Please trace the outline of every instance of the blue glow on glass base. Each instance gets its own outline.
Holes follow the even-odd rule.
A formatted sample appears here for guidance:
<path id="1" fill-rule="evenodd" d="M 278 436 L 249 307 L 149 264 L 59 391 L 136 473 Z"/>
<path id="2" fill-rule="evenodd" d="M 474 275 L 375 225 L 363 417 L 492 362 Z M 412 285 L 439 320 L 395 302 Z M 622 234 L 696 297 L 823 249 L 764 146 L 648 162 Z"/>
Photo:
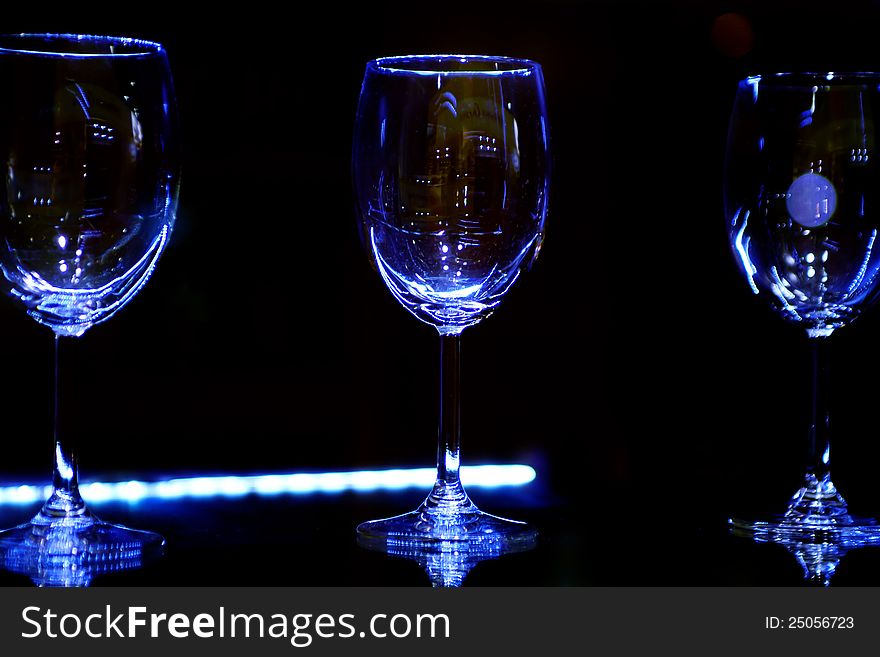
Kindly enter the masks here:
<path id="1" fill-rule="evenodd" d="M 287 494 L 301 495 L 319 493 L 392 491 L 410 489 L 428 489 L 435 483 L 436 471 L 432 468 L 398 469 L 311 473 L 296 473 L 232 476 L 211 476 L 176 478 L 150 482 L 135 480 L 120 482 L 91 482 L 80 486 L 81 495 L 91 504 L 119 501 L 133 503 L 145 500 L 171 500 L 183 498 L 241 497 L 252 494 L 269 497 Z M 491 488 L 527 485 L 535 479 L 537 473 L 531 466 L 519 464 L 465 466 L 461 467 L 461 481 L 470 488 Z M 47 499 L 52 492 L 51 486 L 40 486 L 21 484 L 0 486 L 0 505 L 29 505 Z"/>

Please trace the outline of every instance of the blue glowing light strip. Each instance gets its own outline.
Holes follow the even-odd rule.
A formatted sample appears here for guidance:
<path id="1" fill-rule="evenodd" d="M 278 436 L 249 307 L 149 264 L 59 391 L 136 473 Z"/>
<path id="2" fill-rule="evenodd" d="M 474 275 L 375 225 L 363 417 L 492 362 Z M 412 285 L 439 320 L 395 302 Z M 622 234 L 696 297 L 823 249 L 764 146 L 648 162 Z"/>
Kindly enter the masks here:
<path id="1" fill-rule="evenodd" d="M 134 480 L 122 482 L 94 482 L 81 485 L 80 490 L 85 500 L 92 504 L 115 501 L 134 502 L 150 499 L 172 500 L 182 498 L 240 497 L 246 495 L 273 496 L 295 494 L 390 491 L 416 488 L 428 490 L 434 482 L 437 472 L 431 468 L 414 468 L 339 472 L 275 474 L 240 476 L 211 476 L 180 478 L 151 482 Z M 461 467 L 461 480 L 466 487 L 493 488 L 508 486 L 521 486 L 532 482 L 536 476 L 535 470 L 526 464 L 465 466 Z M 8 485 L 0 487 L 0 505 L 29 505 L 48 498 L 52 486 Z"/>

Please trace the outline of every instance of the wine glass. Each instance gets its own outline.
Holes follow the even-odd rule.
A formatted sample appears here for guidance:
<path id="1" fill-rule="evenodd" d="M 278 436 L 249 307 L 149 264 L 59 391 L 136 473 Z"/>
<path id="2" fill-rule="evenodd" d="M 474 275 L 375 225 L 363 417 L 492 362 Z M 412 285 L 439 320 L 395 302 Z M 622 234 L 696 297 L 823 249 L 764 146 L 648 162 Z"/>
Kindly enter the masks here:
<path id="1" fill-rule="evenodd" d="M 812 364 L 812 416 L 810 424 L 808 465 L 802 483 L 783 513 L 758 520 L 737 518 L 729 520 L 734 529 L 760 540 L 815 542 L 832 542 L 845 548 L 880 542 L 880 527 L 874 519 L 854 516 L 830 476 L 830 428 L 827 403 L 828 343 L 837 330 L 852 322 L 879 291 L 880 249 L 874 248 L 880 222 L 880 173 L 877 160 L 877 129 L 880 124 L 880 73 L 787 73 L 748 77 L 739 83 L 729 131 L 725 181 L 725 206 L 729 238 L 735 258 L 752 292 L 765 298 L 782 318 L 803 329 L 810 343 Z"/>
<path id="2" fill-rule="evenodd" d="M 9 293 L 33 319 L 52 330 L 55 337 L 55 423 L 52 494 L 30 522 L 0 533 L 0 555 L 8 569 L 36 572 L 43 582 L 71 581 L 61 570 L 88 570 L 95 564 L 121 563 L 125 568 L 160 550 L 165 541 L 158 535 L 101 522 L 91 513 L 79 493 L 76 453 L 69 436 L 59 429 L 59 346 L 111 317 L 133 297 L 148 280 L 169 239 L 175 217 L 179 175 L 175 95 L 165 51 L 160 44 L 136 39 L 81 35 L 25 34 L 0 37 L 0 83 L 6 92 L 0 107 L 0 156 L 5 165 L 5 184 L 0 189 L 0 265 Z"/>
<path id="3" fill-rule="evenodd" d="M 533 61 L 501 57 L 448 55 L 382 57 L 367 64 L 358 107 L 353 153 L 353 175 L 364 243 L 374 266 L 395 298 L 417 318 L 435 327 L 440 335 L 441 384 L 437 482 L 418 510 L 392 518 L 362 523 L 358 528 L 359 544 L 383 551 L 403 546 L 430 549 L 442 542 L 467 543 L 472 554 L 481 546 L 497 554 L 499 548 L 532 544 L 536 533 L 528 525 L 483 513 L 472 503 L 459 480 L 459 374 L 461 331 L 490 315 L 507 291 L 536 258 L 543 240 L 549 181 L 549 151 L 542 68 Z"/>

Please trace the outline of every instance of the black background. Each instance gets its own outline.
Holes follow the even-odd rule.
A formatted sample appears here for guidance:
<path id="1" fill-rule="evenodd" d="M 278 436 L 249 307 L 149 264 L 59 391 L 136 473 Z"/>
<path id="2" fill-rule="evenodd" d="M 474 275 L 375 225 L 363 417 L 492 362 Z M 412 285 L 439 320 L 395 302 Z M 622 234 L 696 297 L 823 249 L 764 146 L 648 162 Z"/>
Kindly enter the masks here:
<path id="1" fill-rule="evenodd" d="M 545 531 L 540 550 L 479 567 L 468 582 L 488 584 L 798 584 L 801 571 L 784 550 L 727 538 L 724 519 L 740 508 L 781 509 L 800 481 L 807 424 L 807 340 L 752 296 L 728 250 L 721 199 L 724 146 L 736 82 L 747 73 L 780 70 L 877 70 L 880 9 L 861 3 L 692 1 L 675 2 L 375 3 L 270 7 L 269 3 L 197 10 L 165 1 L 109 10 L 99 5 L 4 12 L 3 31 L 104 32 L 159 40 L 166 45 L 175 79 L 184 138 L 180 205 L 173 240 L 149 284 L 128 307 L 69 347 L 72 379 L 67 388 L 81 411 L 83 479 L 201 473 L 321 470 L 428 465 L 434 456 L 437 385 L 436 333 L 401 309 L 371 269 L 359 243 L 350 184 L 350 152 L 354 115 L 365 61 L 381 55 L 436 52 L 504 54 L 541 61 L 547 86 L 554 168 L 547 240 L 535 268 L 520 280 L 493 317 L 463 334 L 464 462 L 527 462 L 539 471 L 533 496 L 474 495 L 487 508 L 531 520 Z M 416 567 L 408 570 L 352 547 L 355 522 L 412 506 L 419 496 L 348 496 L 334 498 L 236 502 L 222 508 L 183 504 L 158 511 L 119 508 L 107 515 L 163 530 L 171 547 L 165 563 L 118 583 L 358 584 L 421 583 Z M 51 335 L 10 302 L 0 305 L 2 444 L 0 479 L 39 481 L 46 474 L 51 427 Z M 834 337 L 835 479 L 857 511 L 880 513 L 875 475 L 879 313 L 869 313 Z M 870 548 L 849 555 L 837 574 L 840 584 L 876 584 L 880 578 L 880 555 Z M 715 19 L 729 12 L 740 14 L 751 31 L 724 31 Z M 300 566 L 267 570 L 269 555 Z"/>

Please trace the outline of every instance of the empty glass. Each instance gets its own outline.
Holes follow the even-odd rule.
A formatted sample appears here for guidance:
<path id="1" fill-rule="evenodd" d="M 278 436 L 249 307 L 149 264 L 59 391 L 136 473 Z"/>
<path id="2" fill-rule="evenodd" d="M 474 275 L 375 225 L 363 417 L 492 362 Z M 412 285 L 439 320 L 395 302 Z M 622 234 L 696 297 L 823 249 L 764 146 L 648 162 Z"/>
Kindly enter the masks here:
<path id="1" fill-rule="evenodd" d="M 839 329 L 853 321 L 878 292 L 880 252 L 874 247 L 880 221 L 880 173 L 877 160 L 877 128 L 880 123 L 880 75 L 871 73 L 826 73 L 758 75 L 740 81 L 730 127 L 725 184 L 725 203 L 730 245 L 750 290 L 768 301 L 780 317 L 803 329 L 811 342 L 813 379 L 812 412 L 809 434 L 809 463 L 801 485 L 782 514 L 759 519 L 732 519 L 734 528 L 762 540 L 833 543 L 845 549 L 880 540 L 880 529 L 874 519 L 854 516 L 830 477 L 830 427 L 827 403 L 827 343 Z"/>
<path id="2" fill-rule="evenodd" d="M 169 66 L 162 45 L 146 41 L 96 36 L 35 34 L 0 37 L 0 80 L 5 96 L 0 106 L 0 155 L 5 167 L 5 183 L 0 189 L 0 265 L 7 291 L 34 320 L 54 331 L 56 352 L 55 424 L 52 493 L 38 514 L 27 524 L 0 533 L 0 556 L 5 567 L 29 573 L 42 583 L 88 583 L 81 573 L 130 566 L 165 543 L 157 534 L 127 529 L 97 520 L 79 494 L 76 453 L 69 437 L 59 430 L 58 343 L 79 336 L 94 325 L 110 318 L 145 285 L 168 241 L 175 216 L 179 177 L 176 105 Z"/>
<path id="3" fill-rule="evenodd" d="M 433 490 L 419 510 L 392 518 L 363 523 L 358 528 L 360 544 L 382 550 L 433 546 L 441 542 L 465 543 L 473 555 L 482 548 L 497 555 L 504 546 L 521 546 L 533 541 L 536 533 L 527 525 L 482 513 L 467 496 L 459 479 L 459 360 L 461 331 L 490 315 L 504 295 L 536 258 L 543 238 L 549 180 L 549 151 L 542 68 L 529 60 L 485 56 L 429 55 L 380 58 L 367 64 L 358 108 L 353 155 L 353 173 L 363 238 L 372 263 L 395 298 L 417 318 L 437 328 L 441 345 L 441 385 L 438 472 Z"/>

